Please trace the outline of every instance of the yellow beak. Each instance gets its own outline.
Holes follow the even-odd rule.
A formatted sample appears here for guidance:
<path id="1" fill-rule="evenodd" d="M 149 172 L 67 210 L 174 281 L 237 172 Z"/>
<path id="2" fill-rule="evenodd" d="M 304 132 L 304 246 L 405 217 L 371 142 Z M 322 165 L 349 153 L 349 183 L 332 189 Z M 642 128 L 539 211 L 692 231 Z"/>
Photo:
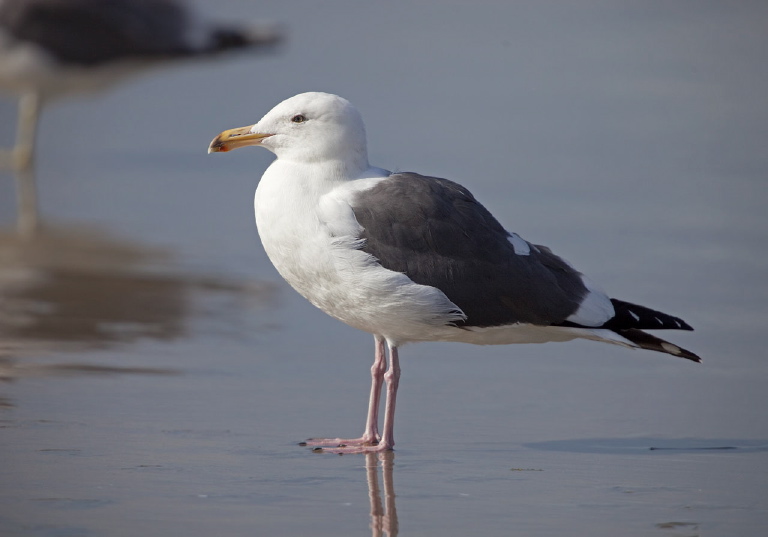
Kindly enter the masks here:
<path id="1" fill-rule="evenodd" d="M 221 152 L 225 152 L 247 146 L 256 146 L 260 145 L 262 140 L 273 135 L 272 134 L 258 133 L 251 133 L 252 126 L 238 128 L 224 131 L 215 138 L 213 140 L 209 146 L 208 153 Z"/>

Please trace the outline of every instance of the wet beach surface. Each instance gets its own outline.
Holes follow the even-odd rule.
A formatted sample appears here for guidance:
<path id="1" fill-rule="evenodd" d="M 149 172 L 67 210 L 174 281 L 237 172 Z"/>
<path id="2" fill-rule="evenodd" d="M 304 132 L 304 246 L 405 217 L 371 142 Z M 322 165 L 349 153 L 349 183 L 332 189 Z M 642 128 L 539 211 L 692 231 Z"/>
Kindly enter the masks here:
<path id="1" fill-rule="evenodd" d="M 278 54 L 188 65 L 134 80 L 108 93 L 59 102 L 44 111 L 36 176 L 43 227 L 34 237 L 16 234 L 15 176 L 0 171 L 0 534 L 37 536 L 228 535 L 655 535 L 672 537 L 758 535 L 768 527 L 768 378 L 764 325 L 768 316 L 768 152 L 768 73 L 764 68 L 768 11 L 761 2 L 743 2 L 731 10 L 711 4 L 578 5 L 483 3 L 439 9 L 432 4 L 364 6 L 354 2 L 261 2 L 255 15 L 286 23 L 290 40 Z M 703 356 L 702 366 L 659 354 L 587 342 L 485 348 L 452 344 L 421 344 L 404 347 L 394 454 L 378 457 L 316 454 L 296 443 L 308 437 L 362 433 L 373 352 L 372 338 L 324 316 L 282 282 L 261 249 L 252 218 L 252 194 L 271 154 L 256 150 L 206 156 L 207 142 L 221 130 L 253 123 L 279 100 L 308 89 L 339 93 L 359 106 L 367 123 L 371 164 L 446 177 L 463 183 L 512 231 L 565 257 L 615 296 L 684 317 L 697 331 L 664 335 Z M 253 18 L 252 2 L 229 0 L 200 6 L 222 18 Z M 0 143 L 10 145 L 15 111 L 12 100 L 0 100 Z"/>

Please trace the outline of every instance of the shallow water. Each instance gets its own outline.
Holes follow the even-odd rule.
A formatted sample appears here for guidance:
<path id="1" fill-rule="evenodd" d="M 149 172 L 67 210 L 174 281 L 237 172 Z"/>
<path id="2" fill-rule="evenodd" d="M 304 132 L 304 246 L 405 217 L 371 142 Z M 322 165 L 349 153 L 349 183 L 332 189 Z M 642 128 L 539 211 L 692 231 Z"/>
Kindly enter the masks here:
<path id="1" fill-rule="evenodd" d="M 44 111 L 36 176 L 44 231 L 30 239 L 16 235 L 14 176 L 0 173 L 0 462 L 0 532 L 4 535 L 466 535 L 759 535 L 768 527 L 768 383 L 763 333 L 768 311 L 768 229 L 764 206 L 768 195 L 768 74 L 764 67 L 768 10 L 762 2 L 646 4 L 475 3 L 439 9 L 433 4 L 368 6 L 353 2 L 261 2 L 257 15 L 285 22 L 292 38 L 279 55 L 185 66 L 132 81 L 103 95 L 64 101 Z M 588 342 L 491 348 L 424 343 L 405 347 L 394 454 L 383 457 L 317 455 L 295 444 L 308 436 L 360 434 L 363 424 L 373 349 L 371 338 L 325 317 L 283 284 L 260 248 L 252 218 L 251 195 L 271 156 L 258 150 L 207 156 L 206 145 L 220 130 L 252 123 L 280 99 L 308 89 L 337 92 L 355 102 L 366 118 L 372 164 L 447 177 L 466 184 L 507 226 L 529 240 L 550 246 L 616 296 L 680 315 L 697 330 L 667 336 L 703 356 L 703 364 Z M 220 17 L 252 17 L 251 2 L 229 0 L 201 6 Z M 0 126 L 11 125 L 15 112 L 11 101 L 0 101 Z M 10 128 L 1 129 L 2 143 L 10 143 Z"/>

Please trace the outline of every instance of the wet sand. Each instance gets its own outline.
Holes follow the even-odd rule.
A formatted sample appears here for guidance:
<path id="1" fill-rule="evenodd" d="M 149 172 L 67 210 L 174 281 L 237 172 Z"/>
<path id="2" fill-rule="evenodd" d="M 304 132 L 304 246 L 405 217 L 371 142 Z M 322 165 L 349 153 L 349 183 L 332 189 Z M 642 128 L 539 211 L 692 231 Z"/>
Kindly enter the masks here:
<path id="1" fill-rule="evenodd" d="M 289 24 L 290 44 L 278 55 L 179 68 L 135 81 L 107 94 L 59 103 L 44 112 L 36 178 L 43 226 L 38 234 L 18 235 L 14 175 L 0 174 L 0 534 L 37 536 L 230 535 L 653 535 L 673 537 L 759 535 L 768 527 L 768 382 L 763 335 L 768 301 L 766 138 L 768 79 L 764 67 L 766 10 L 756 1 L 726 13 L 712 6 L 608 7 L 593 1 L 568 8 L 542 3 L 526 8 L 498 3 L 438 10 L 431 6 L 371 6 L 267 2 L 257 13 Z M 467 185 L 513 232 L 554 249 L 616 296 L 680 315 L 697 329 L 668 337 L 702 355 L 704 364 L 587 342 L 507 347 L 423 344 L 404 347 L 395 452 L 384 457 L 316 454 L 296 444 L 308 437 L 362 433 L 373 349 L 371 338 L 322 315 L 281 282 L 259 245 L 252 214 L 252 193 L 271 156 L 255 150 L 207 156 L 207 142 L 221 130 L 254 122 L 277 101 L 306 89 L 338 92 L 354 101 L 366 116 L 372 164 L 448 177 Z M 231 0 L 217 4 L 219 16 L 248 16 L 251 3 Z M 0 126 L 13 123 L 13 103 L 0 100 Z M 372 40 L 373 23 L 389 32 Z"/>

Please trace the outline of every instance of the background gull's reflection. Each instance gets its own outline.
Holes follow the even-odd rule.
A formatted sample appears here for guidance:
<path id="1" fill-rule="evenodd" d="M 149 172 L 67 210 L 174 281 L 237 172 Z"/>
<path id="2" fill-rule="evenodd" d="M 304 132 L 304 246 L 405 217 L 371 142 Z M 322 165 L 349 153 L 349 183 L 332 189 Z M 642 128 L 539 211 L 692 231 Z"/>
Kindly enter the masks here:
<path id="1" fill-rule="evenodd" d="M 32 235 L 38 228 L 39 217 L 37 193 L 37 187 L 35 179 L 35 173 L 33 168 L 26 168 L 28 169 L 19 170 L 14 174 L 16 185 L 17 228 L 20 235 L 27 236 Z"/>
<path id="2" fill-rule="evenodd" d="M 52 351 L 61 352 L 96 350 L 148 339 L 169 342 L 188 336 L 190 319 L 202 313 L 199 303 L 218 295 L 227 296 L 227 306 L 214 311 L 214 315 L 225 315 L 229 322 L 246 308 L 270 299 L 270 287 L 218 276 L 198 275 L 174 271 L 173 256 L 169 250 L 119 238 L 90 228 L 69 226 L 42 230 L 31 236 L 20 235 L 11 230 L 0 230 L 0 339 L 0 377 L 6 379 L 39 374 L 116 373 L 166 374 L 173 372 L 166 368 L 109 366 L 101 364 L 30 363 L 28 357 L 44 355 Z"/>

